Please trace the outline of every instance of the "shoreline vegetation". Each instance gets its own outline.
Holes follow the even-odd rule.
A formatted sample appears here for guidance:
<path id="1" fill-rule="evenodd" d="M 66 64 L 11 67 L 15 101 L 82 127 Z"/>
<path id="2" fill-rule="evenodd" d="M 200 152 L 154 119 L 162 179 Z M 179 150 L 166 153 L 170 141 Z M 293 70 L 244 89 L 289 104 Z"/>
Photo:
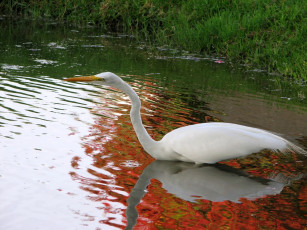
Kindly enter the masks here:
<path id="1" fill-rule="evenodd" d="M 54 1 L 44 0 L 7 0 L 0 3 L 0 14 L 13 17 L 19 16 L 37 19 L 45 18 L 75 24 L 93 24 L 113 32 L 123 32 L 133 35 L 137 38 L 149 41 L 154 44 L 167 45 L 192 52 L 202 54 L 226 57 L 230 63 L 237 63 L 262 69 L 298 80 L 307 80 L 306 51 L 307 24 L 304 16 L 307 6 L 303 0 L 225 0 L 218 1 L 214 0 L 174 0 L 170 1 L 158 0 L 103 0 L 99 1 L 93 0 L 58 0 Z"/>

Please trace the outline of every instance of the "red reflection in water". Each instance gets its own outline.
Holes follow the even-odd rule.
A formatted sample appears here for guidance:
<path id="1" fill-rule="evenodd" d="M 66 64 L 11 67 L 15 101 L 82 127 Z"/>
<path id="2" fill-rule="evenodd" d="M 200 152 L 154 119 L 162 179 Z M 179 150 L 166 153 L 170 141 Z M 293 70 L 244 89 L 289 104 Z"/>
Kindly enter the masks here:
<path id="1" fill-rule="evenodd" d="M 93 165 L 85 170 L 91 176 L 83 176 L 79 166 L 83 159 L 73 157 L 71 164 L 76 171 L 71 173 L 72 178 L 80 183 L 81 188 L 88 192 L 88 198 L 96 203 L 101 212 L 100 223 L 122 229 L 127 225 L 125 214 L 127 206 L 127 199 L 142 172 L 153 160 L 142 148 L 137 139 L 131 124 L 129 114 L 130 105 L 127 98 L 123 99 L 123 94 L 111 92 L 110 98 L 101 96 L 102 104 L 93 109 L 93 113 L 102 115 L 97 117 L 96 124 L 91 128 L 89 136 L 84 138 L 84 145 L 85 153 L 93 158 Z M 229 201 L 217 202 L 202 199 L 195 203 L 189 202 L 176 197 L 162 188 L 160 181 L 152 179 L 145 196 L 137 207 L 139 215 L 137 223 L 134 229 L 304 229 L 306 222 L 303 214 L 306 209 L 306 179 L 297 180 L 290 186 L 286 186 L 281 194 L 268 196 L 254 200 L 241 199 L 241 204 Z M 160 139 L 162 135 L 180 126 L 195 123 L 191 118 L 191 110 L 184 109 L 184 104 L 177 97 L 167 98 L 160 92 L 155 92 L 153 87 L 143 87 L 141 91 L 143 107 L 142 111 L 144 123 L 154 139 Z M 275 172 L 280 172 L 287 177 L 295 175 L 306 170 L 303 163 L 296 160 L 296 155 L 286 156 L 263 152 L 260 158 L 255 156 L 244 159 L 222 162 L 235 168 L 241 169 L 253 175 L 267 178 Z M 85 221 L 91 221 L 90 215 Z M 139 90 L 140 86 L 135 85 Z M 145 83 L 149 85 L 154 83 Z"/>

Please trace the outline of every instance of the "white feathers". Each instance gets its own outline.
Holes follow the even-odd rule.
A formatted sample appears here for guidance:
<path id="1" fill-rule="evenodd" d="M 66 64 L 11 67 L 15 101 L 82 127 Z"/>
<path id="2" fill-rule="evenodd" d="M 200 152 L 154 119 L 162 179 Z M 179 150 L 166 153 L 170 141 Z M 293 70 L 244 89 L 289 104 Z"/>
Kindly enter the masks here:
<path id="1" fill-rule="evenodd" d="M 188 126 L 177 129 L 165 135 L 165 137 L 159 142 L 169 150 L 167 151 L 173 151 L 184 157 L 188 158 L 190 162 L 205 163 L 214 163 L 223 160 L 245 156 L 249 154 L 258 152 L 264 149 L 275 149 L 284 150 L 287 146 L 288 141 L 272 133 L 260 129 L 234 124 L 217 122 L 219 123 L 207 123 Z"/>

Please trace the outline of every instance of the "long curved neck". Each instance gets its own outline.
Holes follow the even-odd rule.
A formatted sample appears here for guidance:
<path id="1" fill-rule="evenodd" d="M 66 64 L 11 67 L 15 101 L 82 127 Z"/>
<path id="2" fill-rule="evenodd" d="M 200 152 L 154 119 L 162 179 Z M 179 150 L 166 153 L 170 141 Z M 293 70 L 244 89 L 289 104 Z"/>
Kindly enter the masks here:
<path id="1" fill-rule="evenodd" d="M 152 139 L 146 130 L 142 123 L 141 115 L 140 112 L 141 106 L 141 102 L 138 96 L 134 90 L 126 83 L 123 80 L 123 84 L 122 84 L 116 88 L 121 90 L 128 95 L 130 99 L 132 104 L 130 112 L 130 118 L 138 139 L 145 150 L 146 152 L 151 153 L 153 148 L 156 144 L 156 141 Z"/>

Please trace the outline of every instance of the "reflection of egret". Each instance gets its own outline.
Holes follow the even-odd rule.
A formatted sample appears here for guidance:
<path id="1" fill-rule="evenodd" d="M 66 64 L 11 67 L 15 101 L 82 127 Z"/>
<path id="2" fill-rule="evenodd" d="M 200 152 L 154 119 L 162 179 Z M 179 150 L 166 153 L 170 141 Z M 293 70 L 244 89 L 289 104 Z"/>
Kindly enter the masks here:
<path id="1" fill-rule="evenodd" d="M 206 165 L 198 166 L 191 163 L 168 161 L 155 161 L 148 166 L 147 166 L 139 178 L 128 199 L 128 207 L 126 213 L 128 224 L 127 229 L 131 229 L 136 224 L 138 215 L 136 208 L 146 192 L 146 188 L 150 182 L 151 179 L 154 178 L 162 182 L 162 187 L 166 189 L 169 193 L 173 194 L 182 199 L 189 201 L 195 201 L 195 199 L 205 199 L 216 202 L 228 200 L 235 202 L 239 202 L 240 198 L 254 199 L 265 196 L 278 194 L 282 191 L 283 187 L 290 184 L 291 179 L 285 180 L 278 175 L 276 181 L 257 177 L 252 177 L 243 171 L 224 165 Z M 301 179 L 301 175 L 291 180 Z"/>
<path id="2" fill-rule="evenodd" d="M 187 162 L 204 163 L 214 163 L 219 161 L 248 155 L 266 148 L 284 150 L 288 148 L 300 151 L 304 151 L 297 147 L 293 144 L 282 138 L 269 132 L 260 129 L 229 123 L 205 123 L 192 125 L 176 129 L 164 136 L 161 141 L 156 141 L 151 138 L 144 127 L 142 123 L 140 112 L 141 104 L 140 99 L 132 88 L 118 76 L 109 72 L 105 72 L 97 75 L 82 77 L 77 77 L 65 79 L 67 81 L 94 81 L 101 84 L 115 87 L 129 95 L 132 103 L 132 107 L 130 113 L 132 123 L 138 138 L 145 150 L 153 157 L 160 160 L 178 160 Z"/>

